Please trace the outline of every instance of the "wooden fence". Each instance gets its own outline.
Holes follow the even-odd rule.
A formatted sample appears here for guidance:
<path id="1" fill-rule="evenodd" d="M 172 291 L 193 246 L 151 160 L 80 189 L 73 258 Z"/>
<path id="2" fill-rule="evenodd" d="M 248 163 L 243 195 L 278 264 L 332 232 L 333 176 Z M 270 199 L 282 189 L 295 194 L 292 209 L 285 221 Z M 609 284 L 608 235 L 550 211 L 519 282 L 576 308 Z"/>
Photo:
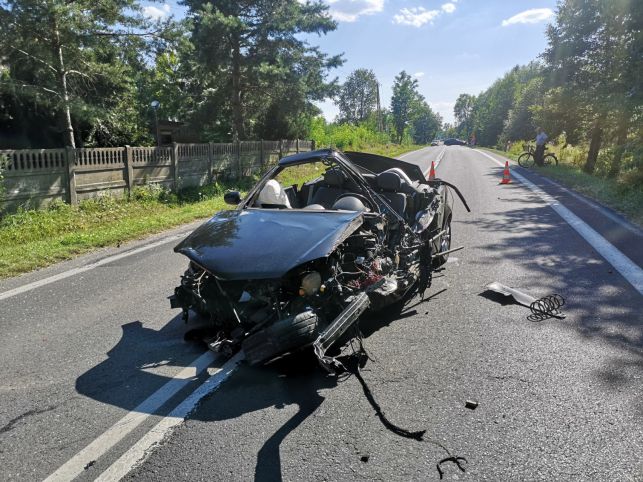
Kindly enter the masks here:
<path id="1" fill-rule="evenodd" d="M 0 192 L 0 211 L 13 211 L 19 206 L 36 209 L 58 199 L 77 205 L 79 200 L 93 197 L 105 192 L 123 196 L 136 186 L 152 183 L 161 184 L 176 191 L 184 187 L 202 185 L 217 178 L 238 178 L 249 175 L 287 155 L 314 149 L 314 142 L 301 140 L 281 140 L 277 141 L 248 141 L 233 143 L 177 144 L 167 147 L 130 147 L 63 149 L 0 150 L 0 158 L 4 185 Z"/>

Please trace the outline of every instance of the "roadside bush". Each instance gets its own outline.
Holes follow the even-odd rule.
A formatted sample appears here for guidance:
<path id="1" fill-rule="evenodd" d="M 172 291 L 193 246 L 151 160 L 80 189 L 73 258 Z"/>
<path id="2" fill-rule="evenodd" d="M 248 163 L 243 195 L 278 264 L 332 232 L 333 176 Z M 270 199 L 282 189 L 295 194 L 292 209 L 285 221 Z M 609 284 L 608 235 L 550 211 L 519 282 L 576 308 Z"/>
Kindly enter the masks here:
<path id="1" fill-rule="evenodd" d="M 162 202 L 167 196 L 168 190 L 159 184 L 144 184 L 146 185 L 134 187 L 130 195 L 130 200 L 144 203 L 155 202 Z"/>
<path id="2" fill-rule="evenodd" d="M 341 124 L 332 123 L 328 124 L 322 117 L 313 119 L 311 126 L 311 137 L 319 147 L 334 147 L 343 150 L 360 150 L 370 146 L 386 144 L 391 142 L 389 135 L 383 132 L 378 132 L 365 125 L 354 125 L 345 123 Z"/>

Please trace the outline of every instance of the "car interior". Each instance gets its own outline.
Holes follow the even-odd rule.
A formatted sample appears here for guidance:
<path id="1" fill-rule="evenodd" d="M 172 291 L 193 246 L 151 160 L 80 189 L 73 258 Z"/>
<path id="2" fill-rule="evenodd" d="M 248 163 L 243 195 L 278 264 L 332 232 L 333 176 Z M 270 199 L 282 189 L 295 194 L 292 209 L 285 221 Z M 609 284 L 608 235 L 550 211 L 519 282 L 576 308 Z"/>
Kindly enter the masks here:
<path id="1" fill-rule="evenodd" d="M 339 166 L 331 166 L 321 176 L 304 183 L 299 186 L 295 184 L 290 186 L 282 186 L 274 179 L 268 181 L 255 201 L 254 206 L 266 208 L 318 210 L 355 210 L 368 211 L 368 200 L 361 194 L 362 189 L 353 182 Z M 418 198 L 420 193 L 426 192 L 427 186 L 411 180 L 401 168 L 392 168 L 378 174 L 370 173 L 361 173 L 371 188 L 383 198 L 392 209 L 408 221 L 412 221 L 419 206 Z"/>

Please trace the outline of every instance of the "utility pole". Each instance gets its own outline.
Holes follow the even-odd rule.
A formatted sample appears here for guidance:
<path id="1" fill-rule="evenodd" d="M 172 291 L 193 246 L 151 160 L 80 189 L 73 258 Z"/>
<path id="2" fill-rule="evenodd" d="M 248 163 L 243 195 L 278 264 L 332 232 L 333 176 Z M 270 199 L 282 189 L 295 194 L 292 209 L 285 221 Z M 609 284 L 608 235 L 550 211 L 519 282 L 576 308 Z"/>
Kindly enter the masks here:
<path id="1" fill-rule="evenodd" d="M 376 83 L 377 87 L 377 113 L 378 131 L 381 132 L 383 131 L 382 119 L 381 110 L 380 97 L 379 86 L 379 82 Z"/>
<path id="2" fill-rule="evenodd" d="M 159 128 L 157 111 L 160 106 L 160 102 L 157 100 L 153 100 L 150 105 L 152 108 L 154 113 L 155 123 L 156 137 L 156 141 L 157 147 L 160 147 L 160 143 Z"/>

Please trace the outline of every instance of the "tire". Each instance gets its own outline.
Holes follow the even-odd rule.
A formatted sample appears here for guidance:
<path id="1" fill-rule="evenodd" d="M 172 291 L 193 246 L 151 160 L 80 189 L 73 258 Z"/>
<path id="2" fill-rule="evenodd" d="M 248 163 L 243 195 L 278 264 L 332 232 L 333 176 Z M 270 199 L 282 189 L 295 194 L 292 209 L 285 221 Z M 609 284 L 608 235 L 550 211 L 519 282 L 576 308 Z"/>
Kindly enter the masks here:
<path id="1" fill-rule="evenodd" d="M 558 165 L 558 161 L 557 157 L 553 154 L 549 153 L 544 156 L 543 161 L 543 162 L 545 166 L 550 165 Z"/>
<path id="2" fill-rule="evenodd" d="M 449 215 L 446 221 L 443 226 L 443 230 L 446 230 L 446 233 L 441 236 L 440 241 L 438 248 L 440 252 L 446 251 L 450 249 L 451 245 L 452 232 L 451 231 L 451 215 Z M 449 254 L 437 257 L 433 261 L 433 265 L 434 269 L 439 267 L 445 264 L 449 258 Z"/>
<path id="3" fill-rule="evenodd" d="M 277 321 L 271 325 L 245 339 L 241 344 L 248 364 L 257 365 L 265 363 L 283 354 L 308 345 L 318 337 L 318 316 L 312 311 L 305 311 L 294 316 Z"/>
<path id="4" fill-rule="evenodd" d="M 518 157 L 518 164 L 522 167 L 526 168 L 530 168 L 534 166 L 535 162 L 535 158 L 533 154 L 529 152 L 525 152 Z"/>

